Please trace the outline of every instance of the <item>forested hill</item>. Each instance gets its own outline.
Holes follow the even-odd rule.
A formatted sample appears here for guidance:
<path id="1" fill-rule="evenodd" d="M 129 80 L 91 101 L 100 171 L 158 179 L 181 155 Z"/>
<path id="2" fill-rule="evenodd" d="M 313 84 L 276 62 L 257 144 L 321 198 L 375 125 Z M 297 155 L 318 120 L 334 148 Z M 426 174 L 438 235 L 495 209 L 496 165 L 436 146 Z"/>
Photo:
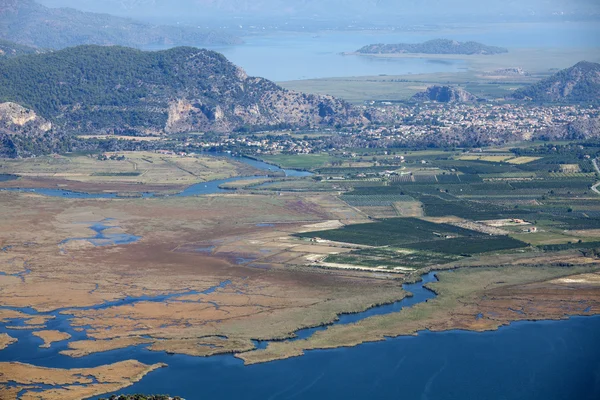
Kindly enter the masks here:
<path id="1" fill-rule="evenodd" d="M 0 60 L 0 102 L 13 102 L 29 108 L 52 123 L 56 127 L 67 132 L 115 132 L 128 133 L 206 131 L 224 132 L 249 127 L 307 126 L 343 124 L 363 121 L 358 112 L 346 103 L 328 96 L 307 95 L 288 91 L 265 79 L 250 77 L 220 54 L 212 51 L 183 47 L 157 52 L 146 52 L 123 47 L 80 46 L 50 53 Z"/>
<path id="2" fill-rule="evenodd" d="M 157 26 L 105 14 L 83 12 L 68 8 L 49 8 L 41 5 L 32 0 L 0 0 L 0 38 L 23 44 L 41 48 L 56 49 L 85 44 L 118 45 L 137 47 L 156 45 L 170 46 L 175 45 L 206 45 L 240 43 L 239 39 L 225 33 L 191 28 L 168 26 Z"/>
<path id="3" fill-rule="evenodd" d="M 27 46 L 22 45 L 12 42 L 0 39 L 0 58 L 9 57 L 14 57 L 22 55 L 31 54 L 38 54 L 43 52 L 42 50 Z"/>
<path id="4" fill-rule="evenodd" d="M 448 54 L 471 55 L 479 54 L 488 55 L 504 53 L 509 52 L 505 48 L 493 46 L 489 46 L 473 41 L 465 42 L 461 42 L 445 39 L 436 39 L 421 43 L 413 44 L 409 43 L 391 44 L 375 44 L 364 46 L 356 52 L 363 54 L 396 54 L 409 53 L 432 54 Z"/>
<path id="5" fill-rule="evenodd" d="M 567 69 L 560 71 L 552 76 L 533 85 L 517 90 L 513 95 L 514 99 L 525 100 L 530 100 L 536 102 L 585 102 L 600 103 L 600 64 L 583 61 Z"/>

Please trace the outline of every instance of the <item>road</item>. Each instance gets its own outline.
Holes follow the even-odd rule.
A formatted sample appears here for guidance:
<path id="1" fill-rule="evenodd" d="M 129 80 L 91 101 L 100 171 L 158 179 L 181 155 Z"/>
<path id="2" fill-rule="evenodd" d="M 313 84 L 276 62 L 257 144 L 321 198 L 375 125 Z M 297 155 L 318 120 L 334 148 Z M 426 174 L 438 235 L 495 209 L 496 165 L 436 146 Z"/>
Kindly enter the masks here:
<path id="1" fill-rule="evenodd" d="M 594 167 L 596 171 L 599 175 L 600 177 L 600 169 L 597 162 L 598 159 L 593 159 L 592 162 Z M 600 195 L 600 190 L 597 188 L 600 187 L 600 182 L 598 182 L 592 186 L 591 189 L 595 192 Z"/>

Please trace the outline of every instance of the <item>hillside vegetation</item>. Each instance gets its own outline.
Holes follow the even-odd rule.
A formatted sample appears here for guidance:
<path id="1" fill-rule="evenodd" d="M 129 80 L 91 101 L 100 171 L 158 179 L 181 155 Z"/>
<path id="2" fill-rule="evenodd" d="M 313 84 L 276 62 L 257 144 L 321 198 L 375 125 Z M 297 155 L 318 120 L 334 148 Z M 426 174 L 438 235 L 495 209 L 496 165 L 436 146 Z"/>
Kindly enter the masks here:
<path id="1" fill-rule="evenodd" d="M 552 76 L 533 85 L 517 90 L 513 95 L 514 99 L 525 100 L 529 100 L 537 102 L 585 102 L 600 103 L 600 64 L 586 61 L 581 61 L 572 67 L 558 72 Z"/>
<path id="2" fill-rule="evenodd" d="M 208 131 L 222 132 L 257 127 L 298 127 L 337 124 L 362 121 L 352 106 L 331 97 L 308 95 L 288 91 L 265 79 L 250 77 L 220 54 L 212 51 L 186 47 L 156 52 L 147 52 L 121 47 L 82 46 L 45 54 L 0 60 L 0 102 L 13 102 L 29 108 L 50 121 L 59 129 L 69 132 L 114 132 L 132 134 Z"/>
<path id="3" fill-rule="evenodd" d="M 507 49 L 501 47 L 489 46 L 473 41 L 461 42 L 445 39 L 437 39 L 415 44 L 408 43 L 392 44 L 372 44 L 363 47 L 356 52 L 363 54 L 396 54 L 409 53 L 432 54 L 448 54 L 471 55 L 479 54 L 484 55 L 507 53 Z"/>
<path id="4" fill-rule="evenodd" d="M 120 45 L 136 47 L 153 46 L 230 44 L 240 42 L 239 39 L 225 33 L 194 28 L 152 25 L 125 18 L 115 17 L 108 14 L 87 13 L 68 8 L 49 8 L 41 5 L 32 0 L 2 0 L 0 7 L 0 38 L 36 47 L 58 49 L 83 44 Z"/>

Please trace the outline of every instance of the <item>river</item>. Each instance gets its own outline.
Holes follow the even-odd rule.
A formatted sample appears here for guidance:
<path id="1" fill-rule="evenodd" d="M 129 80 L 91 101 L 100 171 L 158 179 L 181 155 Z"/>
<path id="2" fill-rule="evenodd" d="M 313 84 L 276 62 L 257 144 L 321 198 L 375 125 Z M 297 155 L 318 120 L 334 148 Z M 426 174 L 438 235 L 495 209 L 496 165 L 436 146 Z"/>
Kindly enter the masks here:
<path id="1" fill-rule="evenodd" d="M 210 156 L 227 157 L 251 166 L 257 169 L 265 171 L 265 175 L 261 176 L 243 176 L 230 178 L 226 179 L 203 182 L 189 186 L 181 192 L 172 196 L 175 197 L 184 197 L 213 194 L 226 192 L 226 190 L 219 187 L 226 183 L 244 180 L 249 180 L 259 178 L 264 178 L 267 174 L 282 173 L 287 177 L 305 177 L 313 174 L 307 171 L 288 169 L 283 169 L 277 166 L 247 157 L 239 157 L 233 156 L 227 153 L 211 153 Z M 88 193 L 65 190 L 61 189 L 47 188 L 25 189 L 19 188 L 1 189 L 2 190 L 9 191 L 30 192 L 52 197 L 59 197 L 77 199 L 104 198 L 104 199 L 119 198 L 119 194 L 114 192 L 106 193 Z M 3 180 L 11 180 L 15 179 L 15 175 L 0 175 L 0 182 Z M 141 197 L 146 198 L 156 197 L 155 193 L 145 192 L 147 193 L 141 193 Z"/>

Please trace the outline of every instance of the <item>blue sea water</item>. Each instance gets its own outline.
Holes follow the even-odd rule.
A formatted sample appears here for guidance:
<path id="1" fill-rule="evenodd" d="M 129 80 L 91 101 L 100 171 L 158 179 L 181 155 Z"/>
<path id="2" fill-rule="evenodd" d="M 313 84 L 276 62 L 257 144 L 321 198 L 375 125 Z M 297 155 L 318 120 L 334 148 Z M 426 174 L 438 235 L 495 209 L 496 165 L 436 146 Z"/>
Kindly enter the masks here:
<path id="1" fill-rule="evenodd" d="M 0 325 L 0 332 L 7 332 L 20 340 L 0 353 L 0 361 L 19 361 L 36 365 L 61 368 L 84 368 L 133 359 L 149 364 L 160 362 L 167 363 L 168 367 L 154 371 L 132 386 L 119 391 L 119 393 L 165 393 L 181 396 L 189 400 L 216 399 L 301 399 L 442 399 L 446 400 L 489 399 L 557 400 L 561 399 L 594 400 L 600 398 L 600 347 L 596 344 L 600 333 L 600 316 L 572 318 L 560 321 L 518 322 L 495 331 L 479 333 L 465 331 L 421 332 L 416 336 L 389 338 L 383 341 L 346 348 L 308 351 L 304 356 L 245 367 L 242 361 L 230 355 L 201 358 L 150 351 L 141 346 L 95 354 L 81 358 L 72 358 L 58 354 L 67 346 L 66 342 L 54 343 L 50 349 L 40 349 L 41 339 L 34 337 L 29 331 L 12 330 Z M 421 282 L 404 286 L 415 295 L 389 306 L 377 307 L 362 313 L 341 316 L 337 323 L 351 323 L 375 314 L 392 312 L 435 297 L 422 285 L 435 279 L 430 273 Z M 85 333 L 74 331 L 69 323 L 69 314 L 64 311 L 48 322 L 48 328 L 70 332 L 77 341 L 85 338 Z M 184 294 L 126 299 L 126 305 L 142 301 L 175 301 Z M 309 337 L 314 330 L 298 331 L 298 337 Z M 93 309 L 111 307 L 112 303 L 89 307 Z M 208 290 L 214 291 L 226 286 L 228 281 Z M 37 314 L 32 309 L 20 309 L 31 315 Z"/>
<path id="2" fill-rule="evenodd" d="M 165 361 L 170 366 L 152 373 L 121 393 L 166 393 L 182 396 L 189 400 L 213 399 L 300 400 L 360 399 L 455 400 L 597 400 L 600 396 L 600 347 L 596 344 L 600 333 L 600 317 L 576 317 L 565 321 L 535 322 L 518 322 L 494 332 L 479 333 L 460 331 L 438 332 L 422 332 L 416 337 L 402 337 L 348 348 L 309 351 L 302 357 L 249 366 L 230 356 L 220 356 L 204 359 L 181 356 L 160 357 L 147 354 L 141 357 L 134 351 L 130 355 L 146 362 Z"/>

